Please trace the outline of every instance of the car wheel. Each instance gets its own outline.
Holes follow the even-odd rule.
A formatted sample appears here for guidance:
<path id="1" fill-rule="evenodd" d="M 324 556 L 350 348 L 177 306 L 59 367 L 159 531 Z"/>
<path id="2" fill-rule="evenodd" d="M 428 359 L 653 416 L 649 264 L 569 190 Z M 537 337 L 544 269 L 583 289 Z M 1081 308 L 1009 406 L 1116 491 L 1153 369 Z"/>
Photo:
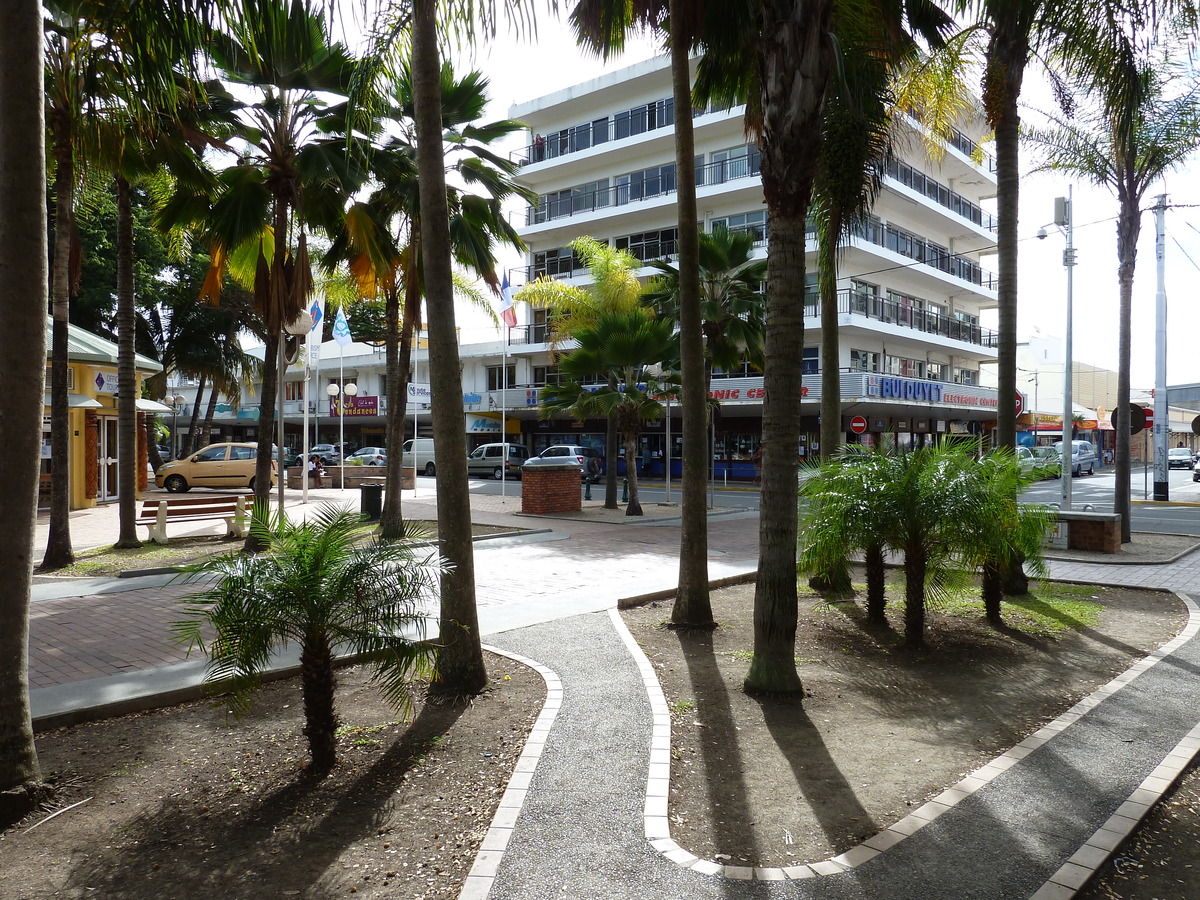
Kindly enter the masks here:
<path id="1" fill-rule="evenodd" d="M 496 466 L 493 471 L 493 476 L 495 480 L 502 480 L 504 475 L 502 466 Z"/>
<path id="2" fill-rule="evenodd" d="M 432 462 L 430 462 L 425 465 L 424 471 L 425 475 L 431 477 L 435 475 L 436 471 L 435 464 Z"/>
<path id="3" fill-rule="evenodd" d="M 248 489 L 253 492 L 254 491 L 256 479 L 254 477 L 250 477 L 248 485 Z"/>
<path id="4" fill-rule="evenodd" d="M 176 493 L 180 493 L 188 491 L 189 487 L 184 477 L 180 475 L 170 475 L 165 479 L 164 486 L 168 492 Z"/>
<path id="5" fill-rule="evenodd" d="M 1094 464 L 1089 463 L 1089 467 L 1088 474 L 1090 476 L 1094 475 Z"/>

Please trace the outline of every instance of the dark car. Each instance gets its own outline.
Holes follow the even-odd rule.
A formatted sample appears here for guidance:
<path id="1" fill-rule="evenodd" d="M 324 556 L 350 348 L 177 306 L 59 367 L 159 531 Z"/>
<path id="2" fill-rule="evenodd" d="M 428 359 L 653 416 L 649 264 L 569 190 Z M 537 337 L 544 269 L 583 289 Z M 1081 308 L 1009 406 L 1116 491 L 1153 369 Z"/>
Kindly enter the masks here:
<path id="1" fill-rule="evenodd" d="M 603 469 L 603 458 L 599 452 L 593 448 L 576 445 L 555 445 L 547 448 L 537 456 L 541 459 L 565 459 L 573 457 L 580 467 L 582 480 L 598 483 Z"/>

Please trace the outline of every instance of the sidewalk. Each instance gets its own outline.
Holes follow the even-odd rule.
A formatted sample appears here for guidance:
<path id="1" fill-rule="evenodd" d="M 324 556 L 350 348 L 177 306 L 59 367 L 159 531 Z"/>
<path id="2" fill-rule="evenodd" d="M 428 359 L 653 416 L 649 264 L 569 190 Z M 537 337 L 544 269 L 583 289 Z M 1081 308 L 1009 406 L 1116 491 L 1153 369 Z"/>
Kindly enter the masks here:
<path id="1" fill-rule="evenodd" d="M 618 598 L 669 588 L 677 579 L 678 531 L 667 508 L 637 525 L 577 519 L 552 520 L 519 516 L 519 499 L 474 494 L 472 508 L 477 523 L 551 529 L 536 535 L 486 540 L 476 545 L 477 597 L 486 642 L 539 664 L 553 684 L 550 695 L 461 897 L 500 900 L 560 898 L 884 898 L 1070 898 L 1167 789 L 1200 747 L 1200 608 L 1189 600 L 1190 624 L 1181 636 L 982 769 L 859 847 L 835 858 L 786 869 L 731 869 L 714 860 L 699 860 L 670 838 L 666 809 L 670 756 L 669 716 L 653 672 L 613 611 Z M 203 666 L 199 661 L 168 661 L 163 632 L 176 586 L 164 587 L 161 580 L 89 581 L 77 587 L 37 584 L 31 626 L 31 658 L 54 650 L 63 667 L 111 674 L 47 673 L 31 694 L 36 716 L 52 715 L 51 708 L 116 703 L 136 691 L 182 694 L 195 685 Z M 1200 595 L 1200 551 L 1165 565 L 1117 566 L 1091 562 L 1051 562 L 1052 577 L 1092 583 L 1155 587 Z M 757 515 L 733 512 L 713 517 L 710 526 L 710 578 L 752 571 L 757 553 Z M 74 533 L 77 548 L 113 540 L 116 513 L 90 512 Z M 436 516 L 432 491 L 419 484 L 416 500 L 404 499 L 407 516 Z"/>

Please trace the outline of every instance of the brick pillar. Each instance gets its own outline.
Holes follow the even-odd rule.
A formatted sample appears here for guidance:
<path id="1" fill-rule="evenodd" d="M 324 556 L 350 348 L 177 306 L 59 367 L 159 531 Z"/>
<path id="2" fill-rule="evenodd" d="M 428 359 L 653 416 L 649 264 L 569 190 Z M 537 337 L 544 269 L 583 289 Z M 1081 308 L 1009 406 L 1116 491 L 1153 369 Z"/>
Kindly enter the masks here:
<path id="1" fill-rule="evenodd" d="M 522 468 L 522 513 L 549 514 L 582 510 L 580 469 L 576 463 L 567 464 L 550 466 L 531 466 Z"/>
<path id="2" fill-rule="evenodd" d="M 99 419 L 95 411 L 90 409 L 84 411 L 84 471 L 85 498 L 93 500 L 98 497 Z"/>

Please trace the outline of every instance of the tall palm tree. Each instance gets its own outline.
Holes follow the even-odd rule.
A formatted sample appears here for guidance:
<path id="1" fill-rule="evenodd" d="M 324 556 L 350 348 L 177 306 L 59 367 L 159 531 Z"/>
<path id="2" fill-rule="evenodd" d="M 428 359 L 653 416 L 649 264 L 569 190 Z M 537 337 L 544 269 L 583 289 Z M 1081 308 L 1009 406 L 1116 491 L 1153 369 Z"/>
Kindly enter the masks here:
<path id="1" fill-rule="evenodd" d="M 582 0 L 576 4 L 571 17 L 579 39 L 606 55 L 621 50 L 629 31 L 642 27 L 654 29 L 663 35 L 670 54 L 673 105 L 676 112 L 674 134 L 679 266 L 678 311 L 683 426 L 682 501 L 678 586 L 672 613 L 673 624 L 709 628 L 713 622 L 708 586 L 707 483 L 707 391 L 704 387 L 704 342 L 699 278 L 699 254 L 694 139 L 692 118 L 693 98 L 690 54 L 698 48 L 705 28 L 707 3 L 678 0 L 642 0 L 634 4 L 609 0 Z"/>
<path id="2" fill-rule="evenodd" d="M 28 621 L 31 582 L 27 575 L 32 567 L 37 486 L 39 477 L 42 398 L 46 353 L 44 305 L 28 298 L 46 296 L 48 288 L 43 100 L 42 9 L 38 0 L 21 0 L 0 6 L 0 108 L 6 111 L 0 118 L 0 310 L 0 338 L 6 349 L 0 357 L 0 371 L 8 388 L 4 414 L 7 438 L 6 477 L 0 481 L 0 515 L 8 525 L 0 550 L 0 564 L 13 575 L 0 597 L 0 827 L 8 826 L 33 809 L 45 794 L 33 736 L 28 691 Z"/>
<path id="3" fill-rule="evenodd" d="M 1182 165 L 1200 145 L 1200 90 L 1192 79 L 1180 79 L 1170 59 L 1139 58 L 1126 43 L 1127 51 L 1111 64 L 1109 85 L 1096 85 L 1093 103 L 1084 98 L 1083 112 L 1072 119 L 1052 115 L 1049 126 L 1027 129 L 1023 137 L 1040 151 L 1044 161 L 1041 167 L 1072 174 L 1115 192 L 1118 202 L 1117 233 L 1117 277 L 1119 293 L 1119 332 L 1114 511 L 1122 516 L 1122 542 L 1131 540 L 1130 457 L 1130 430 L 1129 426 L 1132 295 L 1143 200 L 1155 182 Z"/>
<path id="4" fill-rule="evenodd" d="M 388 394 L 399 401 L 388 408 L 388 446 L 399 447 L 403 440 L 404 403 L 414 335 L 420 329 L 423 280 L 420 256 L 420 202 L 413 128 L 412 72 L 404 65 L 392 83 L 390 105 L 380 119 L 401 133 L 386 141 L 371 154 L 371 171 L 377 186 L 367 198 L 352 205 L 326 259 L 328 263 L 346 257 L 362 295 L 370 297 L 383 293 L 388 325 L 386 329 Z M 464 184 L 447 187 L 453 256 L 460 266 L 479 275 L 495 294 L 500 290 L 500 279 L 496 271 L 495 247 L 499 242 L 523 250 L 523 243 L 503 214 L 503 203 L 515 196 L 533 196 L 513 181 L 518 165 L 493 153 L 490 145 L 523 127 L 509 120 L 477 124 L 486 107 L 488 80 L 475 71 L 458 78 L 448 62 L 441 71 L 443 133 L 440 141 L 446 149 L 446 164 Z M 400 501 L 401 455 L 395 452 L 388 459 L 388 482 L 380 528 L 385 540 L 404 536 Z M 483 307 L 498 323 L 493 309 L 483 300 Z M 457 294 L 474 297 L 474 293 L 456 288 Z"/>
<path id="5" fill-rule="evenodd" d="M 629 312 L 641 304 L 645 286 L 636 274 L 643 264 L 631 254 L 589 237 L 579 237 L 568 245 L 588 269 L 592 282 L 587 288 L 580 288 L 546 277 L 529 282 L 513 298 L 550 311 L 548 340 L 552 354 L 556 355 L 575 338 L 576 333 L 594 325 L 603 314 L 617 312 Z M 608 459 L 604 508 L 617 509 L 617 466 L 618 430 L 616 420 L 610 417 L 607 423 L 605 455 Z M 615 378 L 609 380 L 609 389 L 614 391 L 618 388 Z M 660 361 L 642 360 L 642 364 Z"/>
<path id="6" fill-rule="evenodd" d="M 623 445 L 629 494 L 626 516 L 642 516 L 637 477 L 637 438 L 644 420 L 656 420 L 663 414 L 661 399 L 672 387 L 671 381 L 647 373 L 646 366 L 676 357 L 678 351 L 672 319 L 658 319 L 648 307 L 638 306 L 632 308 L 601 311 L 592 322 L 573 332 L 577 346 L 561 358 L 560 367 L 567 380 L 557 385 L 548 386 L 542 391 L 541 406 L 543 413 L 567 412 L 577 419 L 603 417 L 616 423 Z M 603 383 L 596 387 L 597 377 Z"/>
<path id="7" fill-rule="evenodd" d="M 284 326 L 297 318 L 313 285 L 307 245 L 308 229 L 328 227 L 340 212 L 345 194 L 356 184 L 352 157 L 344 143 L 323 137 L 318 123 L 331 115 L 329 98 L 349 96 L 355 64 L 343 44 L 331 41 L 325 18 L 306 0 L 242 0 L 223 29 L 206 44 L 221 78 L 240 87 L 240 127 L 230 143 L 241 154 L 237 164 L 221 172 L 211 193 L 182 188 L 158 215 L 161 228 L 200 225 L 212 239 L 211 267 L 201 297 L 216 303 L 230 257 L 249 251 L 257 256 L 252 279 L 256 311 L 262 323 L 265 360 L 258 425 L 260 434 L 255 481 L 256 505 L 265 509 L 270 497 L 272 435 L 275 423 L 276 364 Z M 246 549 L 259 550 L 261 535 L 249 534 Z"/>
<path id="8" fill-rule="evenodd" d="M 722 228 L 712 233 L 699 232 L 698 237 L 701 329 L 704 350 L 702 391 L 708 396 L 714 367 L 727 371 L 735 370 L 746 360 L 761 369 L 764 337 L 764 300 L 761 289 L 768 267 L 767 260 L 754 258 L 755 237 L 747 232 L 731 232 Z M 655 306 L 663 316 L 678 322 L 681 316 L 680 299 L 681 267 L 661 259 L 650 264 L 661 275 L 648 287 L 644 302 Z"/>
<path id="9" fill-rule="evenodd" d="M 294 523 L 279 509 L 269 521 L 256 516 L 250 526 L 264 532 L 262 542 L 273 547 L 270 555 L 225 554 L 187 569 L 187 580 L 209 582 L 209 586 L 185 599 L 184 617 L 174 626 L 181 641 L 209 655 L 206 678 L 232 691 L 234 712 L 244 712 L 274 652 L 293 643 L 299 646 L 306 735 L 313 770 L 325 774 L 336 764 L 335 658 L 341 654 L 366 654 L 383 695 L 402 712 L 410 705 L 409 680 L 432 672 L 433 646 L 407 636 L 424 625 L 419 605 L 433 589 L 440 566 L 435 557 L 417 558 L 408 544 L 358 543 L 359 516 L 326 504 L 310 520 Z"/>

